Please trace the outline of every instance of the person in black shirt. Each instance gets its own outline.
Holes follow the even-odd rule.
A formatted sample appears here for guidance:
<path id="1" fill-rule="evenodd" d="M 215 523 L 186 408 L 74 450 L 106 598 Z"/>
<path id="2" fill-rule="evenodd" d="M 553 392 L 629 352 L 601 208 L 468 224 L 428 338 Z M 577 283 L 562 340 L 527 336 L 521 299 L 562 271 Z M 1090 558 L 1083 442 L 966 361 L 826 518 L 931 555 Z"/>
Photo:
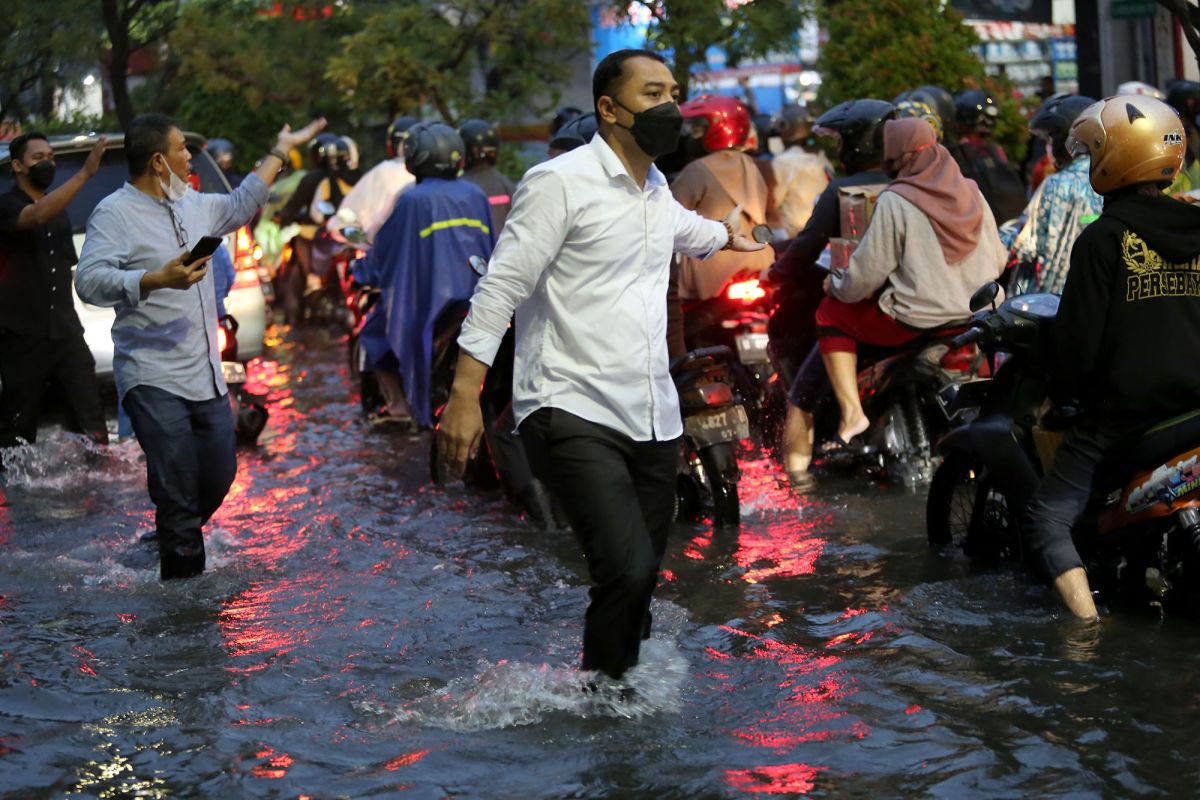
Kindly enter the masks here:
<path id="1" fill-rule="evenodd" d="M 1109 98 L 1084 110 L 1073 123 L 1066 145 L 1073 155 L 1091 155 L 1091 186 L 1105 198 L 1103 213 L 1077 237 L 1054 329 L 1056 354 L 1050 395 L 1055 404 L 1079 406 L 1081 412 L 1056 452 L 1052 467 L 1038 487 L 1024 523 L 1027 551 L 1074 615 L 1088 620 L 1098 616 L 1084 567 L 1070 534 L 1093 492 L 1125 479 L 1130 459 L 1141 435 L 1153 425 L 1200 408 L 1200 270 L 1200 209 L 1162 194 L 1182 167 L 1187 142 L 1180 117 L 1163 102 L 1142 94 Z"/>
<path id="2" fill-rule="evenodd" d="M 98 169 L 108 139 L 100 137 L 80 171 L 50 192 L 55 172 L 54 150 L 44 135 L 34 132 L 15 138 L 10 145 L 11 165 L 15 180 L 12 190 L 0 196 L 0 417 L 0 448 L 35 441 L 44 389 L 53 379 L 69 409 L 73 428 L 106 445 L 108 434 L 95 373 L 95 362 L 84 339 L 82 327 L 74 308 L 71 267 L 78 261 L 66 207 Z"/>
<path id="3" fill-rule="evenodd" d="M 897 115 L 893 104 L 873 99 L 858 99 L 837 105 L 815 120 L 814 131 L 821 135 L 836 135 L 839 141 L 838 158 L 847 174 L 833 179 L 818 198 L 809 220 L 770 269 L 760 275 L 760 280 L 777 285 L 779 309 L 772 318 L 771 341 L 784 360 L 784 371 L 796 366 L 795 375 L 790 386 L 788 407 L 781 449 L 785 470 L 795 482 L 806 481 L 813 454 L 813 412 L 832 389 L 821 357 L 815 346 L 814 320 L 816 309 L 825 295 L 822 285 L 825 273 L 815 265 L 829 241 L 840 233 L 840 212 L 839 189 L 858 186 L 885 185 L 890 180 L 880 167 L 883 152 L 882 133 L 884 123 Z"/>
<path id="4" fill-rule="evenodd" d="M 466 148 L 463 178 L 479 186 L 488 197 L 492 215 L 494 233 L 499 236 L 512 205 L 512 197 L 515 192 L 515 186 L 511 180 L 496 169 L 500 140 L 499 135 L 494 125 L 484 120 L 472 119 L 467 121 L 458 129 Z"/>

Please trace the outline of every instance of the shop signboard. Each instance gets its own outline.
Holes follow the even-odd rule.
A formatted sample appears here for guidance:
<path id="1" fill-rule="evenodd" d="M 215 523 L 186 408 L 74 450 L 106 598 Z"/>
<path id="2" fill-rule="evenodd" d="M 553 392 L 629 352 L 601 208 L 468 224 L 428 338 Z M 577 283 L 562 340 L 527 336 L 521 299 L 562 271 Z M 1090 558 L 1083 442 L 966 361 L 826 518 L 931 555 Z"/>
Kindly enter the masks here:
<path id="1" fill-rule="evenodd" d="M 1026 22 L 1041 22 L 1048 23 L 1052 21 L 1052 0 L 952 0 L 952 6 L 968 19 L 983 20 L 1018 20 Z"/>

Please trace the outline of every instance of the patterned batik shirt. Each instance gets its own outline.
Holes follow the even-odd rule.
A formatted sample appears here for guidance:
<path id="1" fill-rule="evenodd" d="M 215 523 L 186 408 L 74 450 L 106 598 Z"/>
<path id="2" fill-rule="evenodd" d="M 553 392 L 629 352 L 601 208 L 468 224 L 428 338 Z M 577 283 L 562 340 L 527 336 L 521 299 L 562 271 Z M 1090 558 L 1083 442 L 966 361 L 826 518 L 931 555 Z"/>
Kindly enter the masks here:
<path id="1" fill-rule="evenodd" d="M 1090 157 L 1080 156 L 1065 169 L 1048 176 L 1038 189 L 1028 206 L 1026 223 L 1013 244 L 1013 254 L 1016 262 L 1037 263 L 1037 278 L 1035 291 L 1061 294 L 1066 281 L 1072 247 L 1081 229 L 1097 217 L 1103 210 L 1103 199 L 1090 187 Z"/>

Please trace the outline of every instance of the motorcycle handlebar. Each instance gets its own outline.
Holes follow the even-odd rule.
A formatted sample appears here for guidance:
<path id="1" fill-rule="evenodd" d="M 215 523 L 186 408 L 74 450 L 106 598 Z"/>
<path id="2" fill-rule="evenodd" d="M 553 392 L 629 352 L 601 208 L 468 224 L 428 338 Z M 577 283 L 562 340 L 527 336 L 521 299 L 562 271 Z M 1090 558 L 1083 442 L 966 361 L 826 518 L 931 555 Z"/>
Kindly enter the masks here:
<path id="1" fill-rule="evenodd" d="M 955 348 L 960 348 L 978 341 L 983 332 L 983 328 L 971 328 L 971 329 L 954 337 L 951 341 L 951 346 Z"/>

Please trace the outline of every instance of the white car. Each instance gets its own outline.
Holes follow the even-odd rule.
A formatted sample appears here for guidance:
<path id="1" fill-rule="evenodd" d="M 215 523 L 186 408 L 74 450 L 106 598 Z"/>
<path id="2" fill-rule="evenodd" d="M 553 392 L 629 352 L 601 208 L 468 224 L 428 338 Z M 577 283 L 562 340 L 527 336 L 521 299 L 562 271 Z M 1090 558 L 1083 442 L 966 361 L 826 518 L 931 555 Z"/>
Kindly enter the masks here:
<path id="1" fill-rule="evenodd" d="M 239 360 L 246 361 L 262 354 L 267 314 L 267 307 L 260 279 L 260 250 L 254 242 L 248 225 L 227 236 L 227 245 L 236 267 L 236 279 L 225 301 L 226 311 L 238 321 L 237 339 Z M 121 187 L 128 179 L 128 166 L 123 147 L 123 134 L 108 134 L 109 140 L 98 173 L 87 182 L 68 208 L 77 253 L 82 252 L 88 218 L 99 201 Z M 94 358 L 98 377 L 109 378 L 113 371 L 113 346 L 111 331 L 115 310 L 85 304 L 73 291 L 75 307 L 84 330 L 84 337 Z M 51 136 L 50 142 L 54 149 L 57 168 L 53 188 L 70 178 L 81 167 L 97 138 L 97 134 L 83 134 L 76 136 Z M 229 193 L 231 189 L 223 174 L 204 148 L 205 138 L 188 132 L 186 138 L 192 157 L 192 169 L 202 192 Z M 0 144 L 0 192 L 7 192 L 12 184 L 7 141 Z"/>

